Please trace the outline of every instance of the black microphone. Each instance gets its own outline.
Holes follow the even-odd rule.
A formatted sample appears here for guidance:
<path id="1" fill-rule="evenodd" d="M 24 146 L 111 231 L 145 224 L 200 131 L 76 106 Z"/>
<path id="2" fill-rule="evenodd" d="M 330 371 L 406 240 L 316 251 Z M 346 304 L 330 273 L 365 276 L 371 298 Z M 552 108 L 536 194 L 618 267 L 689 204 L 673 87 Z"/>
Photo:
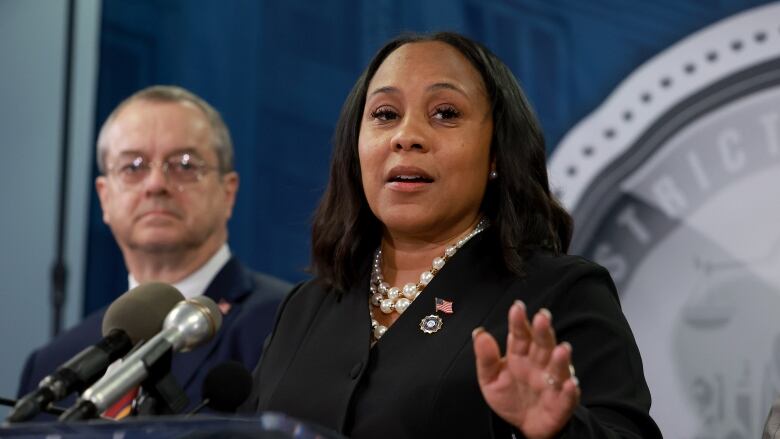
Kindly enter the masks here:
<path id="1" fill-rule="evenodd" d="M 55 406 L 51 404 L 46 407 L 42 408 L 41 411 L 49 414 L 56 415 L 61 415 L 65 410 L 64 408 Z M 13 407 L 17 404 L 18 400 L 14 399 L 10 399 L 2 397 L 0 397 L 0 406 L 4 406 Z"/>
<path id="2" fill-rule="evenodd" d="M 41 381 L 38 388 L 19 399 L 6 419 L 8 423 L 21 422 L 32 418 L 52 402 L 61 400 L 73 392 L 80 392 L 103 375 L 109 365 L 129 352 L 135 343 L 150 338 L 160 331 L 164 319 L 169 312 L 183 297 L 180 292 L 170 285 L 159 283 L 147 283 L 136 287 L 117 298 L 108 308 L 102 321 L 102 331 L 104 338 L 94 345 L 83 350 Z"/>
<path id="3" fill-rule="evenodd" d="M 171 352 L 186 351 L 198 346 L 210 340 L 220 328 L 222 316 L 217 305 L 205 295 L 178 303 L 166 316 L 162 331 L 128 356 L 115 368 L 110 371 L 89 388 L 83 392 L 77 402 L 59 418 L 63 421 L 68 421 L 93 418 L 119 400 L 127 391 L 140 384 L 145 379 L 156 362 Z"/>
<path id="4" fill-rule="evenodd" d="M 202 393 L 203 401 L 186 416 L 194 415 L 207 406 L 213 410 L 225 413 L 235 413 L 237 409 L 249 396 L 252 390 L 253 380 L 251 374 L 241 362 L 231 360 L 220 364 L 211 369 L 205 378 L 202 385 Z"/>

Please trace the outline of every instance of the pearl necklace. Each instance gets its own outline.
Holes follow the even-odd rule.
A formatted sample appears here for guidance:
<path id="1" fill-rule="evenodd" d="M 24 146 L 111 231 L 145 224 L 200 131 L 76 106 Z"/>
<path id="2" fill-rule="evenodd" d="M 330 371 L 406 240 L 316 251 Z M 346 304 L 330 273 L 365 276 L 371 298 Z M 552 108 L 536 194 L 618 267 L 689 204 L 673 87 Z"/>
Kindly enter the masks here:
<path id="1" fill-rule="evenodd" d="M 402 314 L 442 268 L 448 260 L 454 256 L 456 252 L 472 238 L 487 228 L 490 224 L 487 218 L 483 217 L 472 231 L 452 245 L 446 248 L 443 255 L 433 259 L 431 269 L 421 273 L 419 283 L 407 283 L 401 288 L 391 286 L 384 280 L 381 268 L 382 256 L 381 246 L 375 251 L 370 287 L 370 303 L 369 310 L 371 318 L 373 341 L 379 340 L 386 331 L 387 327 L 378 323 L 373 314 L 373 307 L 379 308 L 384 314 L 398 313 Z"/>

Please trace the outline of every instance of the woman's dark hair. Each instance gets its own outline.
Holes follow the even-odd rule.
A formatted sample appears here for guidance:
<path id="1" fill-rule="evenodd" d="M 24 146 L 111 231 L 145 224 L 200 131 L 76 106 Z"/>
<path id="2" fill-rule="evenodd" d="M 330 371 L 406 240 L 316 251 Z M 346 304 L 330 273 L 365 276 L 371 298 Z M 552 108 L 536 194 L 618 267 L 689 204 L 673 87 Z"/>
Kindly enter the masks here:
<path id="1" fill-rule="evenodd" d="M 567 252 L 574 224 L 571 218 L 550 193 L 547 175 L 544 140 L 536 118 L 519 85 L 508 67 L 485 47 L 461 35 L 445 32 L 428 35 L 403 35 L 391 41 L 379 50 L 353 87 L 344 104 L 334 134 L 334 145 L 328 185 L 313 218 L 312 243 L 313 273 L 326 283 L 338 289 L 346 290 L 356 281 L 372 258 L 373 252 L 380 243 L 382 226 L 370 209 L 362 185 L 358 153 L 358 141 L 368 85 L 381 64 L 396 49 L 408 43 L 436 41 L 452 46 L 468 59 L 481 75 L 492 107 L 493 127 L 491 154 L 495 161 L 498 178 L 489 182 L 482 204 L 482 212 L 490 219 L 492 232 L 501 244 L 505 266 L 511 272 L 522 275 L 524 256 L 529 248 L 544 247 L 557 254 Z"/>

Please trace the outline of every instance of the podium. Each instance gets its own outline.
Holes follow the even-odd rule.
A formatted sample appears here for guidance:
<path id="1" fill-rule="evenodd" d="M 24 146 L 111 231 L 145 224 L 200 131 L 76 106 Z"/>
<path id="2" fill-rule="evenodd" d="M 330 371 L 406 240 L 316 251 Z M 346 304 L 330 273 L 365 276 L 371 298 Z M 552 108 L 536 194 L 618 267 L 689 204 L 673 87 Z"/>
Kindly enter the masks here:
<path id="1" fill-rule="evenodd" d="M 29 439 L 70 439 L 85 438 L 108 439 L 179 439 L 188 438 L 199 439 L 224 438 L 247 439 L 253 438 L 262 439 L 347 439 L 342 435 L 279 413 L 267 412 L 252 417 L 182 416 L 160 416 L 140 418 L 127 418 L 121 421 L 97 420 L 68 423 L 55 422 L 16 424 L 0 427 L 0 438 Z"/>

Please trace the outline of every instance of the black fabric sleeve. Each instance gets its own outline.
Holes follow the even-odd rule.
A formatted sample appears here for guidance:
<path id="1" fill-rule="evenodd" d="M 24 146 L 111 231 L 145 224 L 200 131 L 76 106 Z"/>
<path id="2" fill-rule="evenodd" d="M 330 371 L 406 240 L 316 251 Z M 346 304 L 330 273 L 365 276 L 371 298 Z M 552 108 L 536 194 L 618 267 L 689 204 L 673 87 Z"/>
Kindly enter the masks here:
<path id="1" fill-rule="evenodd" d="M 606 269 L 588 262 L 580 266 L 584 270 L 575 270 L 577 277 L 553 299 L 549 306 L 553 316 L 553 325 L 559 342 L 568 341 L 573 347 L 572 360 L 582 393 L 580 405 L 576 408 L 570 421 L 559 436 L 566 438 L 660 438 L 661 434 L 656 424 L 649 416 L 651 398 L 644 376 L 640 353 L 628 323 L 621 310 L 615 286 Z"/>

